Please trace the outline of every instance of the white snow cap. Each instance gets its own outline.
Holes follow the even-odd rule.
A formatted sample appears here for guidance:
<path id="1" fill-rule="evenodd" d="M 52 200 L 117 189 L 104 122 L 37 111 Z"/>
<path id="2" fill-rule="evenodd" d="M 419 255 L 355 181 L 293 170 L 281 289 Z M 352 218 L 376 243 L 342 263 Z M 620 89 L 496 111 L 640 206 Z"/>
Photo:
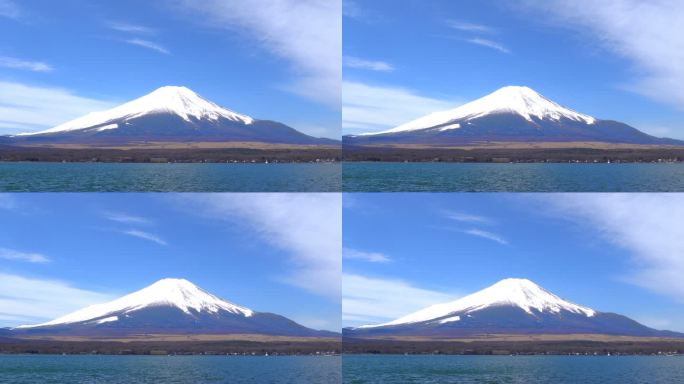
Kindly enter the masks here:
<path id="1" fill-rule="evenodd" d="M 427 129 L 440 125 L 448 124 L 453 121 L 462 119 L 469 120 L 492 114 L 503 113 L 516 113 L 531 122 L 533 117 L 540 119 L 548 119 L 557 121 L 563 118 L 594 125 L 596 119 L 564 107 L 546 98 L 530 88 L 523 86 L 506 86 L 490 94 L 451 110 L 432 113 L 394 128 L 380 132 L 365 133 L 361 135 L 372 135 L 412 131 Z M 454 124 L 440 129 L 441 131 L 460 128 L 464 125 Z"/>
<path id="2" fill-rule="evenodd" d="M 107 303 L 92 305 L 45 323 L 34 325 L 23 325 L 16 328 L 30 328 L 44 326 L 84 322 L 96 319 L 100 319 L 97 323 L 109 322 L 118 320 L 118 316 L 105 316 L 121 312 L 126 313 L 149 307 L 165 306 L 177 308 L 190 315 L 190 311 L 215 313 L 222 310 L 247 317 L 252 316 L 254 312 L 247 308 L 239 306 L 223 300 L 203 290 L 186 279 L 164 278 L 145 288 Z"/>
<path id="3" fill-rule="evenodd" d="M 533 314 L 532 310 L 555 313 L 566 311 L 591 317 L 597 313 L 592 309 L 569 302 L 549 292 L 528 279 L 509 278 L 500 281 L 489 287 L 455 301 L 431 306 L 395 320 L 386 323 L 374 325 L 365 325 L 358 328 L 368 328 L 416 323 L 442 318 L 454 313 L 472 313 L 489 307 L 504 306 L 511 306 L 520 308 L 529 314 Z M 450 321 L 458 321 L 455 316 Z"/>
<path id="4" fill-rule="evenodd" d="M 19 135 L 32 135 L 80 130 L 107 124 L 106 129 L 115 129 L 119 127 L 109 124 L 113 121 L 126 120 L 150 114 L 163 113 L 170 113 L 175 114 L 189 122 L 190 118 L 216 120 L 221 117 L 246 124 L 252 124 L 254 119 L 248 116 L 239 114 L 224 108 L 200 96 L 188 88 L 181 86 L 164 86 L 146 95 L 106 111 L 94 112 L 44 131 L 25 133 Z"/>

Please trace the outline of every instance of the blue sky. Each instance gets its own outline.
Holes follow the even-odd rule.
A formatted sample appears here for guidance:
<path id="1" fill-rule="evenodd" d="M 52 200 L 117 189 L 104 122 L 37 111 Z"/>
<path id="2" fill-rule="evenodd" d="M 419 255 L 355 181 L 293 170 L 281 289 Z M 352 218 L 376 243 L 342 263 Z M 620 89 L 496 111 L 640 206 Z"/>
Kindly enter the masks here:
<path id="1" fill-rule="evenodd" d="M 220 105 L 257 118 L 276 120 L 315 136 L 340 137 L 340 103 L 341 7 L 339 1 L 231 1 L 211 0 L 199 2 L 189 0 L 111 1 L 67 0 L 58 2 L 42 0 L 0 0 L 0 134 L 34 130 L 50 127 L 94 110 L 104 109 L 141 96 L 163 85 L 184 85 Z"/>
<path id="2" fill-rule="evenodd" d="M 87 305 L 105 301 L 142 288 L 164 277 L 185 278 L 222 298 L 255 310 L 280 313 L 313 328 L 339 330 L 340 319 L 341 196 L 337 194 L 257 194 L 30 194 L 0 194 L 0 327 L 47 320 Z M 310 235 L 315 229 L 317 235 L 313 240 Z"/>
<path id="3" fill-rule="evenodd" d="M 507 2 L 493 1 L 408 0 L 400 2 L 388 0 L 367 1 L 344 0 L 343 57 L 343 130 L 345 134 L 379 130 L 394 126 L 433 111 L 453 108 L 507 85 L 527 85 L 556 102 L 595 117 L 622 121 L 654 135 L 684 138 L 684 92 L 681 85 L 684 80 L 684 32 L 681 21 L 684 6 L 682 2 L 622 0 L 597 3 L 589 0 L 569 1 L 560 0 Z"/>
<path id="4" fill-rule="evenodd" d="M 683 244 L 684 197 L 678 195 L 650 194 L 421 194 L 345 194 L 343 236 L 344 252 L 343 285 L 343 325 L 352 326 L 390 320 L 435 303 L 451 301 L 484 288 L 504 278 L 512 277 L 527 278 L 565 299 L 599 310 L 627 315 L 652 327 L 684 331 L 684 288 L 680 280 L 684 271 Z"/>

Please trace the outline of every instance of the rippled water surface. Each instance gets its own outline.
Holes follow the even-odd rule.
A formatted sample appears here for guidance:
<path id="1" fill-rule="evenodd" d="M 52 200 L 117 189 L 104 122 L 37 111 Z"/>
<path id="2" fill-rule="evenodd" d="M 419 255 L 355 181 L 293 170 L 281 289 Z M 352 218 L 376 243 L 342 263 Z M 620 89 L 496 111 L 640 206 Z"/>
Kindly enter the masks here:
<path id="1" fill-rule="evenodd" d="M 527 164 L 439 163 L 412 163 L 352 162 L 343 164 L 343 190 L 350 192 L 402 191 L 437 191 L 442 192 L 461 191 L 484 192 L 489 191 L 534 192 L 667 192 L 684 191 L 684 163 L 580 164 L 536 163 Z"/>
<path id="2" fill-rule="evenodd" d="M 252 383 L 256 384 L 269 383 L 279 383 L 296 384 L 341 383 L 341 357 L 285 356 L 276 357 L 210 356 L 46 356 L 0 355 L 0 382 L 17 384 L 50 383 L 114 383 L 118 384 L 159 383 Z"/>
<path id="3" fill-rule="evenodd" d="M 21 163 L 0 163 L 0 191 L 7 192 L 29 191 L 34 192 L 126 192 L 130 191 L 143 192 L 326 192 L 341 191 L 341 165 L 337 163 L 312 164 L 308 163 L 270 164 L 146 164 L 108 163 L 43 163 L 23 162 Z"/>
<path id="4" fill-rule="evenodd" d="M 421 383 L 425 384 L 515 383 L 525 384 L 536 383 L 568 384 L 583 383 L 618 383 L 625 384 L 680 383 L 684 382 L 684 357 L 636 356 L 591 356 L 425 356 L 369 355 L 349 355 L 343 357 L 343 384 L 358 384 Z"/>

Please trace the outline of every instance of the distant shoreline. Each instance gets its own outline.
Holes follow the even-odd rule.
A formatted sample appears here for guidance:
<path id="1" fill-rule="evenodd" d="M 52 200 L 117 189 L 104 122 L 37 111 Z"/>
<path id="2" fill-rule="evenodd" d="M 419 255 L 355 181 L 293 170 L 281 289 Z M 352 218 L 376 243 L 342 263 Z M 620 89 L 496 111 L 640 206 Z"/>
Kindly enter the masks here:
<path id="1" fill-rule="evenodd" d="M 156 339 L 148 340 L 135 339 L 110 341 L 102 340 L 51 340 L 41 339 L 7 338 L 0 339 L 0 355 L 5 354 L 71 355 L 88 354 L 115 355 L 267 355 L 333 355 L 341 353 L 341 340 L 332 338 L 273 337 L 272 341 L 266 336 L 256 338 L 233 338 L 228 335 L 222 341 L 219 335 L 214 335 L 216 339 L 198 337 L 198 339 L 185 341 Z"/>
<path id="2" fill-rule="evenodd" d="M 343 146 L 343 161 L 348 162 L 443 162 L 466 163 L 649 163 L 676 163 L 684 161 L 684 147 L 670 146 L 641 146 L 635 145 L 587 143 L 583 146 L 577 146 L 572 143 L 499 143 L 490 145 L 449 147 L 413 146 Z"/>
<path id="3" fill-rule="evenodd" d="M 514 340 L 510 341 L 495 338 L 434 340 L 420 339 L 408 340 L 395 339 L 343 338 L 343 354 L 423 354 L 472 355 L 624 355 L 684 355 L 684 339 L 664 338 L 628 338 L 616 336 L 596 335 L 603 337 L 592 340 L 571 335 L 546 335 L 551 337 L 546 338 L 541 335 L 529 336 L 528 340 Z M 564 340 L 552 336 L 564 336 Z M 531 339 L 536 336 L 538 340 Z"/>
<path id="4" fill-rule="evenodd" d="M 329 146 L 296 146 L 288 147 L 279 145 L 259 147 L 248 146 L 244 147 L 198 146 L 194 147 L 192 142 L 181 146 L 141 146 L 98 148 L 83 146 L 50 147 L 46 146 L 0 146 L 0 162 L 40 162 L 143 163 L 298 163 L 332 163 L 340 161 L 342 156 L 341 147 Z"/>

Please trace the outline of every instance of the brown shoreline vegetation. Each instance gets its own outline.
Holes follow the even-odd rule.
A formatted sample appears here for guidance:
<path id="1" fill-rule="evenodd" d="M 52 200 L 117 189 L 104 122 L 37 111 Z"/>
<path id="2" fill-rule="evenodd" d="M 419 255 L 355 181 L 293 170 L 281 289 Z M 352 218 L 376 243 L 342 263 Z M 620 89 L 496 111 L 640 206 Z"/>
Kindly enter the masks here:
<path id="1" fill-rule="evenodd" d="M 438 354 L 461 355 L 632 355 L 677 355 L 684 354 L 684 339 L 670 338 L 616 336 L 608 335 L 486 335 L 488 336 L 453 339 L 434 339 L 420 337 L 386 338 L 343 338 L 343 353 L 348 354 Z"/>
<path id="2" fill-rule="evenodd" d="M 326 145 L 312 146 L 251 143 L 170 143 L 156 142 L 137 145 L 126 145 L 102 147 L 68 144 L 60 145 L 0 146 L 0 161 L 11 162 L 101 162 L 124 163 L 264 163 L 316 163 L 341 161 L 341 146 Z"/>
<path id="3" fill-rule="evenodd" d="M 669 146 L 617 144 L 586 142 L 539 143 L 495 142 L 489 142 L 476 145 L 445 147 L 421 145 L 405 145 L 401 146 L 393 145 L 359 146 L 343 145 L 343 161 L 353 162 L 357 161 L 410 162 L 471 162 L 488 163 L 533 162 L 542 163 L 546 162 L 561 163 L 583 162 L 590 163 L 642 162 L 646 163 L 679 162 L 684 161 L 684 147 L 678 146 Z"/>
<path id="4" fill-rule="evenodd" d="M 265 355 L 333 355 L 341 353 L 341 340 L 337 338 L 313 338 L 254 335 L 140 335 L 130 337 L 105 339 L 78 337 L 10 338 L 0 339 L 0 354 L 95 354 L 118 355 Z"/>

